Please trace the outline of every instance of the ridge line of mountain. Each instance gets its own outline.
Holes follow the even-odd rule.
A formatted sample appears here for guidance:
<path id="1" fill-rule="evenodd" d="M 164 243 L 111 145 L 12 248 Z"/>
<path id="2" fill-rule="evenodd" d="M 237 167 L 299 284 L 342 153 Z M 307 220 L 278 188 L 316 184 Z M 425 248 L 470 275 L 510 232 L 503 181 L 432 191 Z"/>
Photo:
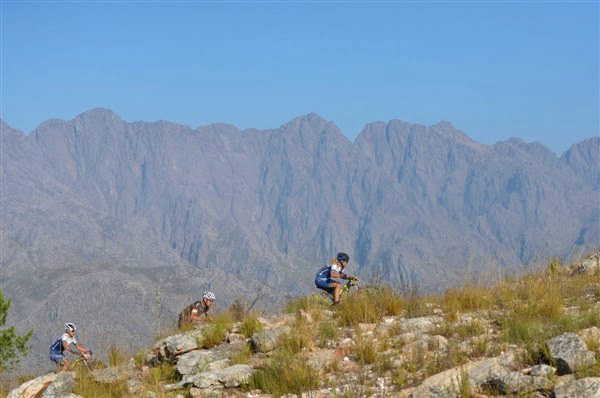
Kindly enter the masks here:
<path id="1" fill-rule="evenodd" d="M 330 126 L 355 147 L 359 142 L 374 127 L 382 125 L 387 129 L 391 126 L 400 125 L 408 127 L 410 131 L 424 129 L 433 131 L 445 137 L 451 138 L 458 142 L 477 148 L 484 149 L 491 148 L 501 145 L 515 144 L 521 147 L 530 147 L 537 146 L 549 151 L 559 160 L 576 147 L 588 142 L 596 140 L 600 141 L 600 137 L 594 136 L 578 141 L 570 145 L 560 156 L 544 144 L 537 141 L 528 142 L 519 137 L 514 136 L 491 144 L 486 144 L 476 141 L 467 134 L 453 126 L 451 122 L 444 120 L 428 126 L 418 123 L 412 124 L 399 119 L 392 119 L 387 122 L 383 121 L 373 121 L 366 124 L 353 140 L 349 139 L 334 122 L 325 119 L 317 113 L 313 112 L 295 117 L 279 126 L 265 129 L 251 128 L 242 129 L 230 123 L 220 122 L 215 122 L 205 125 L 194 127 L 184 124 L 161 119 L 154 121 L 145 121 L 141 120 L 127 121 L 111 109 L 98 107 L 83 112 L 69 120 L 54 118 L 43 121 L 34 129 L 28 133 L 13 127 L 0 117 L 0 125 L 3 131 L 7 129 L 28 137 L 32 136 L 44 128 L 54 123 L 63 124 L 70 124 L 80 119 L 99 116 L 110 117 L 128 125 L 141 124 L 165 124 L 193 132 L 197 132 L 224 127 L 229 131 L 234 130 L 241 134 L 254 133 L 265 133 L 280 130 L 284 130 L 295 123 L 300 123 L 304 121 L 317 122 L 325 128 Z"/>

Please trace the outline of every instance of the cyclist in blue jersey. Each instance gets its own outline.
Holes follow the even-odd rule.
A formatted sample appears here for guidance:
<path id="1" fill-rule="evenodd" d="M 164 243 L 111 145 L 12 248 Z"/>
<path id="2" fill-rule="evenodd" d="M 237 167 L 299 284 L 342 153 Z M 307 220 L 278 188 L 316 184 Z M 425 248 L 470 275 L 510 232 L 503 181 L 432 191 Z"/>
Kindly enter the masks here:
<path id="1" fill-rule="evenodd" d="M 315 283 L 318 288 L 326 291 L 333 296 L 333 305 L 339 304 L 340 297 L 341 283 L 332 279 L 335 278 L 348 279 L 350 276 L 342 272 L 349 263 L 349 255 L 340 251 L 335 259 L 333 259 L 330 263 L 319 270 L 315 278 Z"/>
<path id="2" fill-rule="evenodd" d="M 64 356 L 64 350 L 74 354 L 74 351 L 70 347 L 71 343 L 75 346 L 77 350 L 85 356 L 91 355 L 91 353 L 82 345 L 77 342 L 75 335 L 76 328 L 74 324 L 70 323 L 65 323 L 65 333 L 50 347 L 50 359 L 59 365 L 63 365 L 62 371 L 68 371 L 70 366 L 70 361 Z"/>

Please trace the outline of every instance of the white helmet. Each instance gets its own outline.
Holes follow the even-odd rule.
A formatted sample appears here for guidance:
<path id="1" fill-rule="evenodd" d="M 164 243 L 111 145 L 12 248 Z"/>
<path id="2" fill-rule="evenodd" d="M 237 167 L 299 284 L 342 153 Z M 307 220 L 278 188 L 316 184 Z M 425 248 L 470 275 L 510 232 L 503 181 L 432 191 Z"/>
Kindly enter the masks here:
<path id="1" fill-rule="evenodd" d="M 66 323 L 65 326 L 65 330 L 68 332 L 74 332 L 76 329 L 75 325 L 72 323 Z"/>
<path id="2" fill-rule="evenodd" d="M 207 299 L 213 301 L 216 299 L 215 295 L 211 292 L 207 291 L 203 293 L 203 299 Z"/>

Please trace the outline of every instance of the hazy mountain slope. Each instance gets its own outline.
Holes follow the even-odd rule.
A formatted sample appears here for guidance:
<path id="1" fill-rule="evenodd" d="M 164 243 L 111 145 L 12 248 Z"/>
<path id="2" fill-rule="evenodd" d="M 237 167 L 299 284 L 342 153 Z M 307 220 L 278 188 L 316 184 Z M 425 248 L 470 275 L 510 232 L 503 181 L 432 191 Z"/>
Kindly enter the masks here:
<path id="1" fill-rule="evenodd" d="M 216 124 L 195 129 L 167 122 L 126 122 L 110 111 L 96 108 L 69 121 L 50 120 L 27 136 L 2 124 L 2 285 L 15 304 L 13 318 L 20 327 L 36 325 L 35 348 L 41 351 L 66 319 L 88 325 L 88 338 L 96 342 L 117 324 L 121 340 L 143 344 L 149 337 L 143 333 L 173 318 L 179 307 L 206 288 L 214 289 L 224 306 L 237 295 L 254 296 L 260 289 L 267 294 L 262 305 L 276 305 L 286 292 L 299 293 L 312 289 L 315 270 L 340 249 L 352 255 L 351 271 L 367 277 L 386 278 L 396 284 L 435 288 L 488 266 L 515 266 L 554 256 L 573 256 L 600 244 L 598 189 L 598 139 L 583 140 L 559 159 L 543 145 L 514 139 L 489 146 L 477 143 L 445 121 L 430 127 L 396 121 L 371 123 L 352 144 L 335 125 L 314 114 L 299 117 L 275 130 L 240 130 L 231 125 Z"/>

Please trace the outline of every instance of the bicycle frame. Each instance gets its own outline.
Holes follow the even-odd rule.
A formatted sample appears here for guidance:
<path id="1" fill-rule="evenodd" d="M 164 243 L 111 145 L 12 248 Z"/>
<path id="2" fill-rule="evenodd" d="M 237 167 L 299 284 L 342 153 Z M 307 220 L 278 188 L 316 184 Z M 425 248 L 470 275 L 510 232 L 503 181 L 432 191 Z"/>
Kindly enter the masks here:
<path id="1" fill-rule="evenodd" d="M 351 288 L 355 286 L 358 290 L 359 288 L 358 283 L 357 285 L 358 280 L 354 279 L 349 279 L 342 287 L 340 291 L 340 301 L 348 296 Z M 334 296 L 328 292 L 324 290 L 321 290 L 321 294 L 323 298 L 331 299 L 332 301 L 334 300 Z"/>
<path id="2" fill-rule="evenodd" d="M 73 371 L 77 370 L 77 368 L 81 367 L 81 363 L 91 374 L 91 369 L 88 363 L 88 358 L 85 357 L 81 354 L 79 354 L 77 358 L 72 362 L 70 366 L 70 370 Z"/>

